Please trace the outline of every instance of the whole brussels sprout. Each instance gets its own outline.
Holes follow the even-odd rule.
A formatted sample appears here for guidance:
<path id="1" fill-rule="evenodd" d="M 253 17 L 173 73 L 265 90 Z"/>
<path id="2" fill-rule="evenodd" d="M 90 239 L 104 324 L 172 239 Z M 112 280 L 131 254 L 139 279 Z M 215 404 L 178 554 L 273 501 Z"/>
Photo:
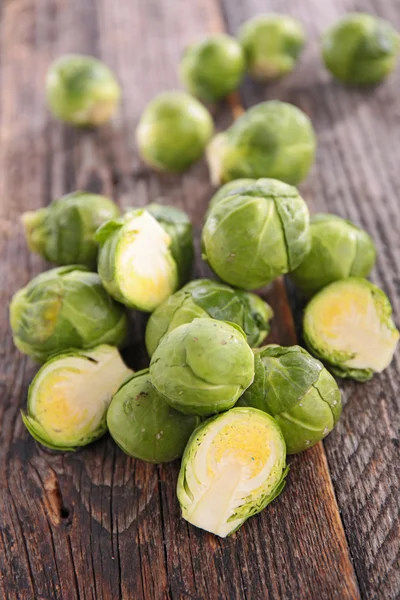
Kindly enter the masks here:
<path id="1" fill-rule="evenodd" d="M 78 126 L 100 126 L 109 120 L 115 111 L 119 101 L 121 93 L 120 88 L 111 70 L 99 60 L 90 56 L 70 54 L 61 57 L 51 64 L 47 74 L 46 85 L 47 101 L 54 116 L 63 121 Z"/>
<path id="2" fill-rule="evenodd" d="M 239 326 L 207 318 L 196 318 L 192 322 L 181 325 L 163 337 L 153 355 L 150 365 L 150 374 L 153 385 L 165 398 L 169 405 L 186 414 L 205 416 L 232 408 L 247 387 L 252 383 L 254 376 L 254 355 L 247 343 L 245 335 Z"/>
<path id="3" fill-rule="evenodd" d="M 248 185 L 240 185 L 237 191 L 233 188 L 210 208 L 202 233 L 204 257 L 211 267 L 222 280 L 232 285 L 248 290 L 259 288 L 270 283 L 273 279 L 298 267 L 309 250 L 309 214 L 306 204 L 295 188 L 279 181 L 270 179 L 259 179 Z"/>
<path id="4" fill-rule="evenodd" d="M 195 44 L 190 45 L 186 50 L 180 63 L 180 77 L 184 85 L 190 93 L 205 101 L 216 101 L 226 96 L 238 88 L 245 70 L 245 62 L 241 46 L 233 37 L 225 34 L 214 34 Z"/>
<path id="5" fill-rule="evenodd" d="M 124 364 L 116 348 L 104 344 L 91 350 L 85 351 L 72 350 L 54 357 L 43 365 L 31 383 L 28 394 L 27 413 L 22 410 L 22 419 L 30 434 L 43 445 L 55 450 L 66 451 L 73 451 L 94 441 L 107 432 L 106 413 L 112 397 L 122 382 L 131 372 Z"/>
<path id="6" fill-rule="evenodd" d="M 244 24 L 240 30 L 239 37 L 247 63 L 247 67 L 251 76 L 260 81 L 266 81 L 289 74 L 295 67 L 305 42 L 305 34 L 301 23 L 295 19 L 286 15 L 266 14 L 251 19 Z"/>
<path id="7" fill-rule="evenodd" d="M 146 210 L 156 219 L 171 238 L 171 253 L 178 267 L 179 287 L 183 285 L 190 279 L 193 267 L 194 252 L 192 224 L 185 212 L 172 206 L 161 205 L 156 203 L 151 203 L 146 206 Z"/>
<path id="8" fill-rule="evenodd" d="M 128 455 L 153 463 L 160 463 L 169 462 L 182 456 L 186 444 L 191 434 L 200 421 L 199 417 L 184 414 L 175 410 L 169 406 L 163 397 L 154 387 L 151 382 L 148 369 L 134 374 L 124 382 L 114 397 L 108 410 L 107 417 L 107 424 L 111 435 L 120 448 Z"/>
<path id="9" fill-rule="evenodd" d="M 275 100 L 261 103 L 248 110 L 240 117 L 224 132 L 216 135 L 207 148 L 207 158 L 212 182 L 215 186 L 239 178 L 275 178 L 290 184 L 297 184 L 306 177 L 314 161 L 316 146 L 315 134 L 310 120 L 306 114 L 292 104 Z"/>
<path id="10" fill-rule="evenodd" d="M 350 277 L 335 282 L 318 292 L 306 307 L 304 315 L 304 339 L 311 353 L 325 362 L 330 370 L 336 375 L 362 381 L 370 380 L 375 372 L 379 373 L 389 366 L 397 345 L 399 334 L 391 318 L 392 308 L 388 299 L 383 291 L 365 279 Z"/>
<path id="11" fill-rule="evenodd" d="M 210 317 L 222 321 L 232 322 L 240 326 L 246 334 L 248 343 L 251 347 L 258 346 L 264 340 L 270 329 L 269 322 L 273 315 L 271 307 L 258 296 L 241 290 L 236 290 L 216 281 L 205 279 L 199 279 L 191 282 L 171 296 L 152 313 L 147 324 L 145 340 L 148 354 L 152 356 L 162 337 L 180 325 L 191 322 L 195 318 L 205 318 Z"/>
<path id="12" fill-rule="evenodd" d="M 389 23 L 372 15 L 361 13 L 350 13 L 341 19 L 325 33 L 322 40 L 323 58 L 326 66 L 335 77 L 345 83 L 362 85 L 363 84 L 373 84 L 381 81 L 395 69 L 400 48 L 400 35 Z"/>
<path id="13" fill-rule="evenodd" d="M 255 376 L 253 384 L 247 389 L 239 401 L 240 405 L 260 409 L 273 416 L 283 433 L 288 454 L 295 454 L 313 446 L 331 432 L 340 417 L 342 408 L 340 391 L 334 379 L 321 363 L 299 346 L 285 347 L 271 345 L 263 348 L 255 354 Z"/>
<path id="14" fill-rule="evenodd" d="M 142 115 L 136 132 L 137 142 L 140 154 L 143 160 L 152 167 L 160 171 L 173 172 L 180 172 L 186 170 L 201 157 L 213 133 L 213 123 L 210 113 L 200 102 L 185 92 L 175 91 L 168 91 L 160 94 L 149 103 Z"/>
<path id="15" fill-rule="evenodd" d="M 287 474 L 285 443 L 280 429 L 272 417 L 261 411 L 251 408 L 234 408 L 227 412 L 209 419 L 201 424 L 193 433 L 184 452 L 177 488 L 177 495 L 182 511 L 183 518 L 194 525 L 221 537 L 225 537 L 235 532 L 250 517 L 260 512 L 282 492 Z"/>
<path id="16" fill-rule="evenodd" d="M 149 209 L 136 209 L 128 211 L 124 216 L 106 223 L 97 231 L 95 238 L 99 245 L 98 270 L 104 286 L 115 299 L 129 307 L 151 312 L 177 289 L 180 281 L 185 279 L 189 273 L 193 253 L 190 224 L 185 216 L 179 211 L 166 208 L 163 215 L 162 207 L 154 205 Z M 158 216 L 158 220 L 151 212 Z M 175 218 L 176 227 L 173 222 Z"/>
<path id="17" fill-rule="evenodd" d="M 10 306 L 10 319 L 14 342 L 19 350 L 39 362 L 44 362 L 52 355 L 72 348 L 87 349 L 103 343 L 118 346 L 123 344 L 127 335 L 128 322 L 124 308 L 113 300 L 104 289 L 98 275 L 79 265 L 71 265 L 50 270 L 37 276 L 25 287 L 20 290 L 13 296 Z"/>
<path id="18" fill-rule="evenodd" d="M 103 196 L 84 192 L 76 192 L 64 196 L 54 201 L 47 207 L 24 213 L 22 219 L 29 249 L 49 261 L 59 265 L 81 264 L 94 269 L 96 266 L 98 247 L 94 239 L 94 235 L 99 226 L 108 220 L 118 217 L 120 213 L 118 206 L 111 200 Z"/>
<path id="19" fill-rule="evenodd" d="M 295 284 L 307 295 L 312 295 L 333 281 L 351 276 L 356 276 L 367 277 L 375 264 L 376 252 L 374 242 L 368 233 L 356 226 L 352 222 L 331 214 L 315 214 L 310 220 L 311 249 L 298 268 L 290 274 Z"/>

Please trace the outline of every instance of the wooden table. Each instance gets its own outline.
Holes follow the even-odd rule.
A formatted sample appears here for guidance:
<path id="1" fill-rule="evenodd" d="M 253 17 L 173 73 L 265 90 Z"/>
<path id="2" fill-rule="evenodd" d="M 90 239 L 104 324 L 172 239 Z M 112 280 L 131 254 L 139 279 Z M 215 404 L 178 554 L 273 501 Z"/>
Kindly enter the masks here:
<path id="1" fill-rule="evenodd" d="M 127 458 L 108 437 L 74 454 L 51 454 L 36 445 L 24 429 L 19 412 L 37 367 L 14 348 L 8 324 L 8 304 L 12 294 L 47 266 L 26 249 L 19 217 L 24 210 L 35 209 L 76 188 L 107 193 L 124 206 L 145 204 L 158 198 L 189 211 L 198 230 L 212 191 L 204 161 L 182 176 L 157 175 L 140 162 L 135 144 L 135 126 L 146 103 L 158 92 L 178 86 L 177 67 L 184 46 L 205 32 L 226 30 L 235 33 L 240 23 L 265 9 L 286 12 L 303 20 L 308 34 L 308 45 L 295 74 L 265 87 L 246 81 L 240 96 L 245 107 L 267 98 L 279 98 L 296 104 L 312 117 L 319 140 L 317 162 L 301 191 L 312 211 L 330 211 L 352 219 L 369 230 L 378 245 L 379 259 L 372 278 L 390 295 L 398 321 L 400 313 L 400 252 L 399 201 L 400 179 L 400 72 L 378 87 L 365 90 L 346 88 L 333 81 L 320 63 L 319 34 L 346 10 L 362 9 L 386 17 L 400 30 L 399 0 L 94 0 L 4 0 L 1 10 L 0 161 L 0 246 L 1 250 L 0 359 L 0 595 L 2 599 L 116 599 L 133 600 L 166 598 L 275 600 L 394 599 L 400 596 L 399 557 L 399 355 L 388 370 L 365 385 L 343 381 L 344 413 L 338 426 L 325 442 L 292 459 L 288 486 L 280 498 L 231 538 L 223 540 L 188 525 L 180 517 L 174 490 L 179 464 L 155 466 Z M 52 120 L 44 101 L 44 76 L 51 59 L 70 51 L 93 54 L 105 60 L 116 72 L 123 88 L 123 104 L 115 121 L 96 132 L 79 132 Z M 279 280 L 266 293 L 276 312 L 271 339 L 287 345 L 296 342 L 301 308 L 292 288 Z M 143 366 L 143 317 L 134 319 L 131 359 L 133 366 Z M 219 128 L 231 121 L 230 107 L 223 106 L 214 112 Z M 199 258 L 197 274 L 205 273 Z"/>

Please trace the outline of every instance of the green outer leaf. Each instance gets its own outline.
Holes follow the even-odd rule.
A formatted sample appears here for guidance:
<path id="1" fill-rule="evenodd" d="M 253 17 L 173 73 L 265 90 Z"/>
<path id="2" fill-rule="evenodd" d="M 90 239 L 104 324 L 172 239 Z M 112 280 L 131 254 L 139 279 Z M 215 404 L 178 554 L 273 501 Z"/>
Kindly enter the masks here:
<path id="1" fill-rule="evenodd" d="M 132 375 L 123 384 L 114 397 L 107 412 L 107 424 L 111 435 L 120 448 L 129 455 L 153 463 L 169 462 L 180 457 L 193 430 L 199 423 L 199 418 L 195 416 L 185 415 L 171 408 L 151 383 L 148 368 Z"/>

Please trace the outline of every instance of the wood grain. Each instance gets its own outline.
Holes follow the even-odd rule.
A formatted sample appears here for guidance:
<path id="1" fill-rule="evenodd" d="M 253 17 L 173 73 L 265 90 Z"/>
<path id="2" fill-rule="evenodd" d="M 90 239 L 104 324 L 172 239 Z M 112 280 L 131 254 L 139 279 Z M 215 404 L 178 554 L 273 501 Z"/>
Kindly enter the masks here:
<path id="1" fill-rule="evenodd" d="M 399 363 L 367 385 L 343 385 L 347 401 L 342 422 L 326 443 L 292 459 L 289 483 L 281 497 L 229 539 L 221 540 L 194 528 L 180 518 L 174 490 L 179 464 L 154 466 L 127 458 L 108 437 L 72 455 L 50 454 L 35 444 L 24 430 L 18 413 L 36 367 L 14 349 L 8 326 L 7 305 L 12 294 L 47 265 L 27 252 L 18 218 L 22 211 L 45 205 L 53 198 L 77 188 L 111 194 L 122 206 L 143 205 L 156 199 L 188 210 L 198 232 L 211 191 L 204 161 L 180 177 L 155 174 L 139 161 L 133 134 L 141 111 L 154 94 L 177 85 L 177 66 L 183 47 L 206 31 L 235 30 L 240 22 L 266 8 L 261 1 L 169 0 L 68 0 L 13 0 L 2 5 L 0 52 L 0 355 L 0 597 L 7 599 L 147 599 L 170 598 L 223 599 L 354 599 L 360 597 L 390 599 L 399 594 L 398 559 L 398 392 Z M 333 84 L 318 62 L 318 34 L 345 9 L 357 8 L 354 3 L 337 0 L 328 4 L 315 0 L 272 1 L 267 8 L 296 15 L 306 24 L 310 42 L 297 72 L 283 81 L 264 88 L 246 81 L 241 96 L 246 106 L 271 96 L 293 101 L 309 113 L 316 125 L 319 142 L 317 165 L 301 190 L 313 210 L 329 210 L 356 219 L 374 234 L 381 254 L 375 278 L 398 303 L 400 245 L 393 232 L 397 209 L 396 126 L 400 120 L 396 102 L 397 76 L 367 94 Z M 96 132 L 79 132 L 53 121 L 44 105 L 43 82 L 48 64 L 59 54 L 73 51 L 98 55 L 115 70 L 124 90 L 122 108 L 113 123 Z M 296 336 L 283 279 L 266 292 L 276 314 L 270 339 L 285 344 L 294 343 Z M 131 348 L 126 357 L 135 368 L 145 365 L 142 339 L 145 318 L 132 314 Z M 400 28 L 400 11 L 394 0 L 378 7 L 366 2 L 364 9 L 384 13 Z M 214 110 L 218 127 L 226 126 L 232 116 L 228 105 Z M 300 315 L 301 301 L 288 286 L 295 316 Z M 205 265 L 198 262 L 197 275 L 207 273 Z"/>

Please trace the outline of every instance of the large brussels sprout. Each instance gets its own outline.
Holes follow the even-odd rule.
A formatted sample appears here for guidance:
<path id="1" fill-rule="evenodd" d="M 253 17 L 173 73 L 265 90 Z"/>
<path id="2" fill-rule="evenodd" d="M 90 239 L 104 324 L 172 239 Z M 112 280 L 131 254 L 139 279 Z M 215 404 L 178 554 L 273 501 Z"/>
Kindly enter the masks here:
<path id="1" fill-rule="evenodd" d="M 252 77 L 262 81 L 266 81 L 289 74 L 294 68 L 305 43 L 305 34 L 302 25 L 295 19 L 286 15 L 266 14 L 252 18 L 243 25 L 239 33 L 239 37 L 247 63 L 247 67 Z"/>
<path id="2" fill-rule="evenodd" d="M 259 288 L 271 282 L 274 278 L 297 268 L 309 250 L 309 214 L 306 204 L 295 188 L 279 181 L 268 179 L 261 179 L 247 185 L 240 184 L 238 189 L 233 188 L 210 207 L 202 233 L 204 257 L 219 277 L 227 283 L 248 290 Z"/>
<path id="3" fill-rule="evenodd" d="M 102 436 L 107 431 L 106 413 L 113 395 L 124 380 L 131 372 L 124 364 L 116 348 L 104 344 L 91 350 L 83 351 L 73 350 L 57 356 L 45 363 L 38 372 L 29 388 L 27 408 L 27 413 L 22 412 L 23 421 L 31 435 L 40 443 L 55 450 L 71 451 L 88 444 Z"/>
<path id="4" fill-rule="evenodd" d="M 47 207 L 34 211 L 26 212 L 22 216 L 27 242 L 30 250 L 40 255 L 47 260 L 58 265 L 82 264 L 92 268 L 96 267 L 98 247 L 94 239 L 95 231 L 105 222 L 119 216 L 120 212 L 118 207 L 112 200 L 100 195 L 83 192 L 76 192 L 64 196 L 54 201 Z"/>
<path id="5" fill-rule="evenodd" d="M 247 389 L 239 401 L 240 405 L 260 409 L 273 416 L 281 429 L 286 443 L 287 453 L 292 454 L 300 452 L 314 445 L 332 431 L 340 416 L 342 408 L 340 391 L 334 379 L 323 365 L 300 346 L 285 347 L 271 345 L 263 348 L 255 354 L 255 376 L 253 384 Z"/>
<path id="6" fill-rule="evenodd" d="M 183 285 L 190 279 L 192 273 L 194 253 L 192 224 L 185 212 L 172 206 L 161 205 L 156 203 L 152 203 L 146 206 L 146 210 L 158 221 L 171 238 L 171 253 L 178 267 L 179 287 Z"/>
<path id="7" fill-rule="evenodd" d="M 155 388 L 151 382 L 148 369 L 134 374 L 124 382 L 114 397 L 108 410 L 107 417 L 107 423 L 111 436 L 124 452 L 131 456 L 153 463 L 160 463 L 172 461 L 182 456 L 186 444 L 195 427 L 199 424 L 200 418 L 193 415 L 185 415 L 170 407 L 163 397 Z"/>
<path id="8" fill-rule="evenodd" d="M 192 524 L 222 537 L 232 534 L 250 517 L 260 512 L 282 492 L 287 474 L 285 443 L 280 429 L 272 417 L 259 410 L 251 408 L 234 408 L 225 413 L 209 419 L 201 424 L 193 433 L 184 452 L 177 488 L 177 496 L 181 506 L 183 517 Z"/>
<path id="9" fill-rule="evenodd" d="M 172 407 L 186 414 L 205 416 L 231 409 L 247 387 L 252 383 L 254 376 L 254 355 L 247 343 L 245 335 L 239 326 L 207 318 L 196 318 L 192 322 L 181 325 L 163 337 L 152 357 L 150 365 L 150 374 L 153 385 L 165 398 Z"/>
<path id="10" fill-rule="evenodd" d="M 216 185 L 240 178 L 275 178 L 290 184 L 297 184 L 305 178 L 314 162 L 316 143 L 314 131 L 310 120 L 306 114 L 292 104 L 275 100 L 261 103 L 248 110 L 231 125 L 225 132 L 217 134 L 208 146 L 207 157 L 212 182 Z"/>
<path id="11" fill-rule="evenodd" d="M 214 34 L 197 43 L 190 45 L 186 50 L 180 64 L 180 78 L 189 92 L 205 101 L 215 101 L 226 96 L 235 90 L 239 85 L 245 70 L 245 62 L 241 45 L 232 37 L 225 34 Z"/>
<path id="12" fill-rule="evenodd" d="M 356 226 L 352 222 L 331 214 L 317 214 L 311 217 L 310 226 L 311 247 L 309 252 L 297 269 L 293 271 L 290 275 L 297 286 L 307 295 L 312 295 L 322 288 L 336 280 L 352 276 L 367 277 L 375 264 L 376 252 L 374 242 L 368 233 Z"/>
<path id="13" fill-rule="evenodd" d="M 241 327 L 246 334 L 248 343 L 252 348 L 260 345 L 270 330 L 269 322 L 273 315 L 271 307 L 258 296 L 241 290 L 236 290 L 216 281 L 205 279 L 199 279 L 191 282 L 171 296 L 152 313 L 147 324 L 145 340 L 148 353 L 152 356 L 162 337 L 180 325 L 191 322 L 195 318 L 205 318 L 210 317 L 222 321 L 227 321 L 235 323 Z"/>
<path id="14" fill-rule="evenodd" d="M 52 355 L 72 348 L 87 349 L 100 344 L 122 345 L 126 339 L 128 323 L 124 308 L 113 300 L 104 289 L 99 276 L 82 266 L 73 265 L 53 269 L 39 275 L 13 296 L 10 306 L 10 319 L 14 342 L 19 350 L 39 362 L 44 362 Z"/>
<path id="15" fill-rule="evenodd" d="M 213 133 L 213 123 L 210 113 L 200 102 L 185 92 L 175 91 L 168 91 L 160 94 L 149 103 L 141 117 L 136 134 L 139 151 L 143 160 L 157 170 L 171 172 L 180 172 L 185 170 L 201 157 Z"/>
<path id="16" fill-rule="evenodd" d="M 95 239 L 99 243 L 98 270 L 104 286 L 114 298 L 129 307 L 137 308 L 144 311 L 151 312 L 178 288 L 179 282 L 178 266 L 172 254 L 172 238 L 150 212 L 144 209 L 137 209 L 127 212 L 124 216 L 106 223 L 97 231 Z"/>
<path id="17" fill-rule="evenodd" d="M 379 373 L 389 366 L 398 342 L 399 334 L 391 318 L 392 308 L 388 299 L 383 291 L 365 279 L 351 277 L 334 282 L 316 294 L 306 307 L 304 317 L 304 338 L 311 353 L 325 362 L 331 371 L 341 377 L 347 377 L 360 381 L 368 381 L 375 372 Z"/>
<path id="18" fill-rule="evenodd" d="M 54 116 L 61 120 L 77 126 L 99 126 L 109 120 L 115 111 L 119 101 L 121 93 L 120 88 L 112 72 L 104 63 L 90 56 L 71 54 L 61 57 L 51 64 L 48 71 L 46 82 L 47 101 Z"/>
<path id="19" fill-rule="evenodd" d="M 380 81 L 393 71 L 396 65 L 400 48 L 400 35 L 389 23 L 372 15 L 361 13 L 349 13 L 328 30 L 323 37 L 323 59 L 326 66 L 337 79 L 350 84 L 373 84 Z"/>

